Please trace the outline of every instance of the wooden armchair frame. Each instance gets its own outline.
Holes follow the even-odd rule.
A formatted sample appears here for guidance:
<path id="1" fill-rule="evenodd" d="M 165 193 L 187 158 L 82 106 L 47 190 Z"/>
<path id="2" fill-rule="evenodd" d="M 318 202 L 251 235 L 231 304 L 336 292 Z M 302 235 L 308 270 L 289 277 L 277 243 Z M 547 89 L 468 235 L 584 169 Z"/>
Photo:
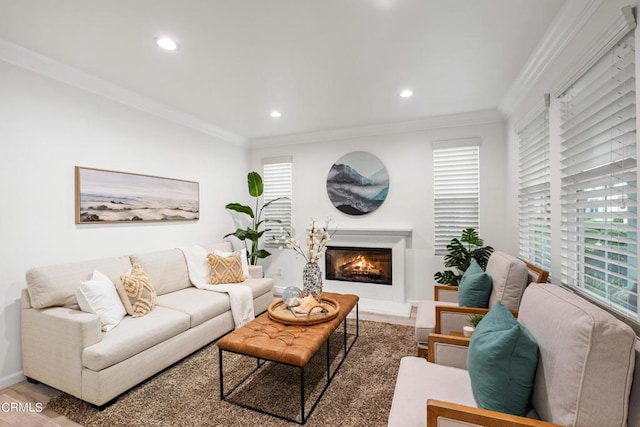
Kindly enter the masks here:
<path id="1" fill-rule="evenodd" d="M 439 417 L 443 417 L 448 419 L 476 425 L 491 427 L 560 427 L 559 425 L 544 421 L 506 414 L 494 411 L 466 406 L 449 402 L 429 399 L 426 405 L 427 427 L 437 427 Z"/>
<path id="2" fill-rule="evenodd" d="M 438 427 L 438 417 L 443 417 L 452 420 L 489 427 L 551 427 L 559 425 L 538 420 L 517 416 L 502 413 L 439 400 L 429 399 L 426 406 L 427 427 Z M 428 340 L 430 349 L 435 349 L 436 344 L 440 343 L 465 347 L 469 346 L 470 339 L 466 337 L 460 337 L 436 334 L 429 334 Z M 432 363 L 436 363 L 436 351 L 428 351 L 428 361 Z"/>
<path id="3" fill-rule="evenodd" d="M 462 337 L 456 336 L 437 334 L 435 334 L 429 334 L 428 339 L 428 345 L 430 349 L 435 349 L 437 343 L 439 343 L 463 347 L 468 347 L 470 342 L 470 338 L 461 336 Z M 438 363 L 436 359 L 437 351 L 429 351 L 427 355 L 427 360 L 432 363 Z"/>
<path id="4" fill-rule="evenodd" d="M 441 315 L 442 312 L 451 313 L 457 313 L 469 315 L 484 315 L 488 313 L 488 309 L 484 308 L 465 307 L 435 306 L 436 312 L 435 314 L 436 320 L 434 332 L 437 334 L 443 333 Z M 528 262 L 523 260 L 525 263 L 531 275 L 532 275 L 536 278 L 535 282 L 540 283 L 547 283 L 549 272 L 538 267 Z M 441 293 L 458 292 L 458 286 L 440 285 L 436 285 L 434 288 L 434 297 L 435 301 L 440 301 Z M 517 311 L 512 311 L 513 315 L 517 318 Z"/>
<path id="5" fill-rule="evenodd" d="M 435 334 L 440 334 L 444 333 L 442 330 L 442 322 L 441 318 L 443 312 L 450 313 L 455 313 L 464 314 L 468 316 L 475 315 L 486 315 L 490 310 L 486 308 L 463 307 L 437 306 L 435 308 L 435 315 L 436 321 L 434 330 Z M 518 315 L 518 311 L 511 311 L 516 319 Z"/>
<path id="6" fill-rule="evenodd" d="M 548 280 L 549 272 L 539 267 L 524 260 L 522 260 L 526 265 L 530 273 L 537 278 L 534 282 L 539 283 L 546 283 Z M 444 285 L 434 285 L 434 301 L 446 301 L 445 299 L 441 299 L 444 294 L 451 292 L 458 292 L 458 286 Z"/>

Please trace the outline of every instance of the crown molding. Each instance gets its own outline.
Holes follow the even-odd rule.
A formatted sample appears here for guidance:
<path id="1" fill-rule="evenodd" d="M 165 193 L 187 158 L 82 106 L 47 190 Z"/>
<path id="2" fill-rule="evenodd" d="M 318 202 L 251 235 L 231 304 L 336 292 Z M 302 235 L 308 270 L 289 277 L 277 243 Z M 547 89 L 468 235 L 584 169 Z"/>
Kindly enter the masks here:
<path id="1" fill-rule="evenodd" d="M 7 41 L 0 38 L 0 60 L 31 71 L 111 100 L 115 101 L 178 124 L 198 131 L 232 144 L 242 146 L 246 145 L 246 138 L 230 132 L 190 115 L 177 110 L 90 74 L 33 51 Z"/>
<path id="2" fill-rule="evenodd" d="M 262 148 L 333 141 L 357 138 L 418 132 L 439 129 L 486 124 L 506 121 L 505 117 L 495 109 L 482 111 L 431 117 L 416 120 L 359 127 L 338 129 L 316 132 L 257 138 L 250 138 L 247 145 L 252 148 Z"/>
<path id="3" fill-rule="evenodd" d="M 550 92 L 553 97 L 558 96 L 565 92 L 571 85 L 591 67 L 630 31 L 636 27 L 636 22 L 622 11 L 621 13 L 617 15 L 606 25 L 606 29 L 597 35 L 589 44 L 589 48 L 582 52 L 580 56 L 573 64 L 573 65 L 562 73 L 564 77 L 554 83 Z"/>
<path id="4" fill-rule="evenodd" d="M 549 67 L 563 51 L 589 19 L 606 0 L 567 0 L 562 7 L 541 41 L 499 105 L 498 110 L 507 116 L 511 115 L 519 103 L 523 100 Z"/>

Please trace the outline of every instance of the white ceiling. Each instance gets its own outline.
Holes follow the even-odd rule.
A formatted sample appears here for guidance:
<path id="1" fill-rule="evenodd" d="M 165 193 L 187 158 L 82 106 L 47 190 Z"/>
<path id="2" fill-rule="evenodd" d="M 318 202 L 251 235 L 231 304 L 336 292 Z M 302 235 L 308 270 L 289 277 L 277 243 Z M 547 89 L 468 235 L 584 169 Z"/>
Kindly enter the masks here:
<path id="1" fill-rule="evenodd" d="M 498 108 L 565 0 L 139 0 L 0 0 L 0 38 L 47 56 L 241 136 L 255 138 L 407 121 L 428 117 Z M 155 46 L 154 37 L 171 34 L 181 46 L 177 52 L 164 52 Z M 414 96 L 405 100 L 397 96 L 402 88 L 412 88 Z M 275 108 L 283 112 L 280 119 L 272 119 L 268 113 Z"/>

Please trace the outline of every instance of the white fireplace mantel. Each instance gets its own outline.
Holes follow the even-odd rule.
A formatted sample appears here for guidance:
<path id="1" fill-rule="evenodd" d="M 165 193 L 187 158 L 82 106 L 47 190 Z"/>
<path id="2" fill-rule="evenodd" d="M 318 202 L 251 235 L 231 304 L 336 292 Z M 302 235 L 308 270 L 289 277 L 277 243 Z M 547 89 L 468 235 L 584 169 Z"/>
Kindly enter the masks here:
<path id="1" fill-rule="evenodd" d="M 408 227 L 399 227 L 395 228 L 385 227 L 369 227 L 365 228 L 363 227 L 341 228 L 339 227 L 334 229 L 330 229 L 329 233 L 335 236 L 380 236 L 402 238 L 410 237 L 412 233 L 412 228 Z"/>

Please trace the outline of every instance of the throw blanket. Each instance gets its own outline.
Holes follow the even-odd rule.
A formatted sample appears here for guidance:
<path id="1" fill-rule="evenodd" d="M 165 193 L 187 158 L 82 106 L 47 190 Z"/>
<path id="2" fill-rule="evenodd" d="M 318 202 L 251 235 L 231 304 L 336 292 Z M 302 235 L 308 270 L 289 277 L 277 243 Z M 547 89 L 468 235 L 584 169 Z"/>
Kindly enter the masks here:
<path id="1" fill-rule="evenodd" d="M 232 315 L 237 329 L 254 319 L 253 300 L 252 291 L 249 286 L 237 283 L 235 284 L 223 284 L 213 285 L 209 283 L 210 266 L 207 261 L 207 251 L 203 248 L 199 246 L 193 246 L 189 247 L 179 247 L 186 259 L 190 281 L 198 288 L 218 292 L 227 293 L 229 296 Z"/>

